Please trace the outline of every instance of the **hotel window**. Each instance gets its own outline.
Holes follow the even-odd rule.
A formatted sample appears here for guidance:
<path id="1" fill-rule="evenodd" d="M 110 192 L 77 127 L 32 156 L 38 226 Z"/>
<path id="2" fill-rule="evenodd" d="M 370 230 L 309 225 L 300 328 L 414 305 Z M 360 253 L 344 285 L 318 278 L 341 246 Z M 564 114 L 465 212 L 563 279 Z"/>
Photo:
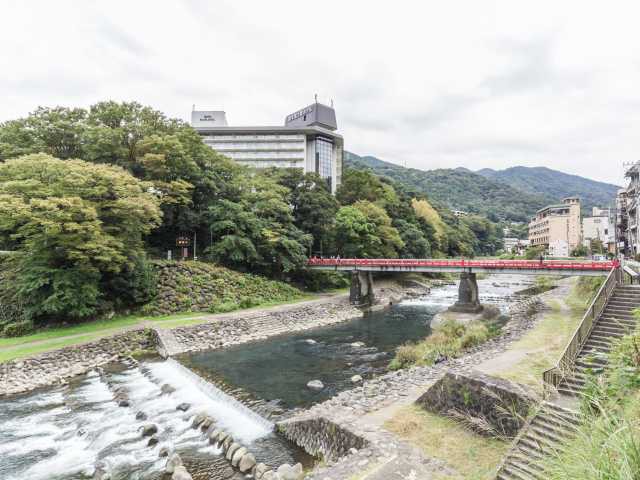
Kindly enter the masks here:
<path id="1" fill-rule="evenodd" d="M 333 143 L 321 138 L 317 138 L 315 142 L 316 150 L 316 161 L 315 170 L 322 178 L 327 179 L 331 184 L 331 179 L 333 167 Z"/>

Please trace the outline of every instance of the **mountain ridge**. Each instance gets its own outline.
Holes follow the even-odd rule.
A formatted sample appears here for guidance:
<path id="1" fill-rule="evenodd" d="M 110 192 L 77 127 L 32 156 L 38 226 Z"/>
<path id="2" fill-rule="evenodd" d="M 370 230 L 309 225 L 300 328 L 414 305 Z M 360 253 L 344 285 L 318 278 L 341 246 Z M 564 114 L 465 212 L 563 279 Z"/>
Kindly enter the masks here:
<path id="1" fill-rule="evenodd" d="M 585 212 L 593 206 L 606 207 L 614 200 L 618 186 L 542 167 L 513 167 L 503 170 L 497 170 L 486 168 L 475 172 L 463 167 L 444 169 L 424 170 L 404 167 L 369 155 L 361 156 L 345 150 L 345 164 L 347 168 L 370 169 L 375 173 L 401 183 L 418 193 L 425 194 L 438 205 L 454 210 L 462 210 L 483 215 L 494 221 L 501 220 L 526 222 L 539 209 L 549 204 L 557 203 L 563 198 L 576 195 L 582 198 Z"/>

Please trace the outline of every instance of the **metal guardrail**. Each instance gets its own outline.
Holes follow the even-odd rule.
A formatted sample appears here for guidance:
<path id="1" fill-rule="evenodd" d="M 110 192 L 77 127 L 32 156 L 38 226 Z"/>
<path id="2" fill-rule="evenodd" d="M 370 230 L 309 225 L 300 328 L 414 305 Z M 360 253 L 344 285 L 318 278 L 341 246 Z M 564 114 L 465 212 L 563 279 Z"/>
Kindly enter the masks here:
<path id="1" fill-rule="evenodd" d="M 569 371 L 573 370 L 575 361 L 582 347 L 588 338 L 595 323 L 604 309 L 614 289 L 621 281 L 622 271 L 618 268 L 613 268 L 610 272 L 605 281 L 598 291 L 585 313 L 556 365 L 543 373 L 543 379 L 545 386 L 550 386 L 557 387 Z"/>

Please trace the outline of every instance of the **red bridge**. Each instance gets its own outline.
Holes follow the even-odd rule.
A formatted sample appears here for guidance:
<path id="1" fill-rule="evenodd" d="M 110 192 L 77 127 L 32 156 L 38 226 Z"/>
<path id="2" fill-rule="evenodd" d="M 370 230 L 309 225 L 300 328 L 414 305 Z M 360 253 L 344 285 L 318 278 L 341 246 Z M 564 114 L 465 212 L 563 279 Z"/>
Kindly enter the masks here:
<path id="1" fill-rule="evenodd" d="M 372 272 L 411 272 L 456 273 L 460 274 L 458 302 L 449 309 L 453 311 L 477 313 L 482 309 L 479 299 L 476 273 L 518 274 L 537 275 L 566 275 L 597 276 L 607 275 L 611 270 L 620 267 L 620 261 L 590 261 L 526 260 L 412 259 L 369 259 L 309 258 L 307 267 L 313 269 L 353 272 L 350 296 L 351 302 L 355 304 L 372 304 L 374 295 Z"/>
<path id="2" fill-rule="evenodd" d="M 474 273 L 495 273 L 514 274 L 512 273 L 539 275 L 544 274 L 597 276 L 606 274 L 614 268 L 618 268 L 620 264 L 618 260 L 610 261 L 518 260 L 479 260 L 457 259 L 368 259 L 310 258 L 307 264 L 309 268 L 329 270 L 352 271 L 402 272 L 411 271 L 419 272 Z"/>

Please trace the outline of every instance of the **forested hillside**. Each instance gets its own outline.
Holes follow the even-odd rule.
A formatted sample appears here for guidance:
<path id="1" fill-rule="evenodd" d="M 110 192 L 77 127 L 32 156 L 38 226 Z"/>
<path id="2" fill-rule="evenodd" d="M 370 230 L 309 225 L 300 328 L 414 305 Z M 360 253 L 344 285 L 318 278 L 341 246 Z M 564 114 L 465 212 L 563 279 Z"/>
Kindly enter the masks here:
<path id="1" fill-rule="evenodd" d="M 549 202 L 549 198 L 542 195 L 527 193 L 491 180 L 465 169 L 440 169 L 427 171 L 403 167 L 368 156 L 361 157 L 347 151 L 345 160 L 348 167 L 371 170 L 377 174 L 390 178 L 421 194 L 426 195 L 436 204 L 450 209 L 461 210 L 486 216 L 493 221 L 504 220 L 526 222 L 535 211 Z"/>
<path id="2" fill-rule="evenodd" d="M 580 196 L 584 212 L 590 212 L 593 206 L 602 207 L 610 206 L 614 200 L 617 190 L 621 188 L 615 185 L 596 181 L 575 175 L 568 174 L 544 167 L 527 167 L 517 166 L 502 170 L 483 169 L 476 172 L 484 177 L 503 184 L 507 184 L 522 191 L 535 194 L 544 195 L 552 201 L 556 201 L 565 197 L 575 195 Z"/>

